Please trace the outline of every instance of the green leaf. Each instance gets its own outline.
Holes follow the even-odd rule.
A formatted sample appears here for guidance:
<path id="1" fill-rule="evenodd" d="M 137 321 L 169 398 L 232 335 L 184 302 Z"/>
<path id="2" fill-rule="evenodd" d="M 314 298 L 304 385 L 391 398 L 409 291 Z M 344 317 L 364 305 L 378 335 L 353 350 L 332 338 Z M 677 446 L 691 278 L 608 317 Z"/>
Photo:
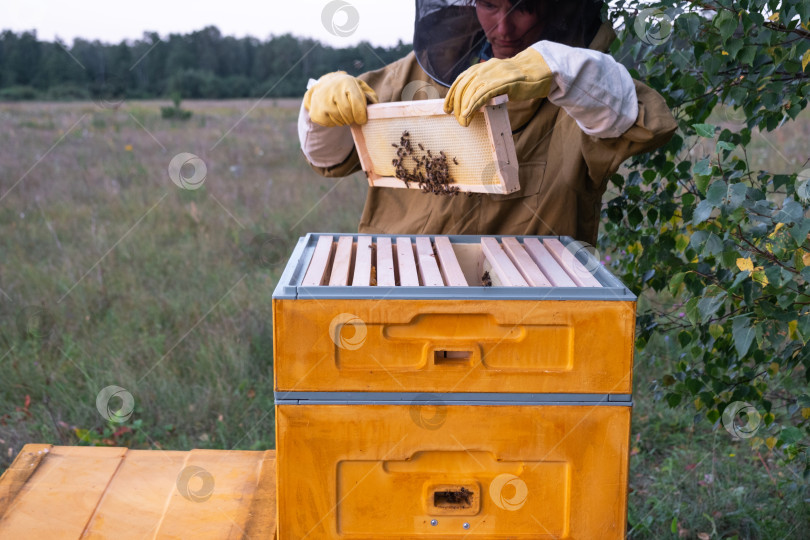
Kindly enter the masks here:
<path id="1" fill-rule="evenodd" d="M 723 246 L 722 242 L 716 234 L 700 230 L 693 233 L 690 239 L 690 245 L 704 257 L 714 256 L 720 254 L 722 251 Z"/>
<path id="2" fill-rule="evenodd" d="M 738 26 L 738 21 L 736 16 L 729 10 L 722 10 L 715 18 L 713 22 L 714 26 L 716 26 L 720 32 L 721 37 L 724 43 L 733 35 Z"/>
<path id="3" fill-rule="evenodd" d="M 688 246 L 690 242 L 690 238 L 685 235 L 679 235 L 676 239 L 676 250 L 680 253 L 684 252 Z"/>
<path id="4" fill-rule="evenodd" d="M 773 219 L 778 222 L 788 224 L 802 220 L 804 209 L 800 204 L 790 198 L 784 204 L 782 208 L 776 214 Z"/>
<path id="5" fill-rule="evenodd" d="M 666 400 L 670 408 L 674 408 L 678 406 L 682 399 L 682 395 L 680 394 L 671 393 L 666 395 Z"/>
<path id="6" fill-rule="evenodd" d="M 686 303 L 685 308 L 686 315 L 689 321 L 693 324 L 697 324 L 699 320 L 699 315 L 698 311 L 697 306 L 699 299 L 698 297 L 693 297 Z"/>
<path id="7" fill-rule="evenodd" d="M 737 58 L 740 63 L 749 65 L 753 65 L 754 59 L 759 48 L 755 46 L 745 46 L 739 54 Z"/>
<path id="8" fill-rule="evenodd" d="M 782 282 L 781 267 L 774 265 L 765 268 L 765 274 L 767 278 L 770 285 L 777 287 L 781 286 Z"/>
<path id="9" fill-rule="evenodd" d="M 736 147 L 737 146 L 733 144 L 725 141 L 718 141 L 716 145 L 716 151 L 733 151 Z"/>
<path id="10" fill-rule="evenodd" d="M 681 197 L 682 207 L 690 207 L 694 204 L 695 198 L 695 196 L 690 193 L 686 193 Z"/>
<path id="11" fill-rule="evenodd" d="M 688 331 L 684 330 L 678 333 L 678 341 L 682 348 L 687 347 L 691 342 L 693 338 L 692 333 Z"/>
<path id="12" fill-rule="evenodd" d="M 807 241 L 807 237 L 810 232 L 810 219 L 803 218 L 797 221 L 789 230 L 790 234 L 798 245 L 800 246 Z"/>
<path id="13" fill-rule="evenodd" d="M 735 58 L 742 47 L 744 43 L 742 39 L 730 39 L 726 45 L 726 50 L 732 58 Z"/>
<path id="14" fill-rule="evenodd" d="M 719 180 L 714 182 L 709 186 L 706 197 L 706 200 L 715 206 L 722 204 L 723 200 L 728 192 L 728 187 L 725 181 Z"/>
<path id="15" fill-rule="evenodd" d="M 674 275 L 671 279 L 669 283 L 669 288 L 670 292 L 673 296 L 677 294 L 678 289 L 683 281 L 686 274 L 683 272 Z"/>
<path id="16" fill-rule="evenodd" d="M 734 319 L 732 327 L 732 335 L 735 347 L 739 356 L 742 357 L 746 355 L 752 344 L 755 336 L 754 329 L 750 326 L 750 322 L 747 316 L 739 316 Z"/>
<path id="17" fill-rule="evenodd" d="M 779 435 L 779 439 L 785 444 L 793 444 L 798 442 L 803 439 L 804 435 L 801 429 L 794 427 L 784 427 Z"/>
<path id="18" fill-rule="evenodd" d="M 696 395 L 703 387 L 703 383 L 698 379 L 690 378 L 684 381 L 687 388 L 688 388 L 692 395 Z"/>
<path id="19" fill-rule="evenodd" d="M 643 215 L 638 207 L 634 207 L 627 213 L 628 221 L 632 227 L 635 227 L 643 221 Z"/>
<path id="20" fill-rule="evenodd" d="M 712 138 L 715 136 L 716 126 L 711 124 L 693 124 L 692 126 L 696 131 L 699 136 L 706 138 Z"/>
<path id="21" fill-rule="evenodd" d="M 702 323 L 708 322 L 724 303 L 726 295 L 723 293 L 714 297 L 704 297 L 699 299 L 697 306 Z"/>
<path id="22" fill-rule="evenodd" d="M 693 170 L 693 174 L 697 176 L 711 176 L 711 171 L 710 158 L 704 158 L 695 163 Z M 702 189 L 698 186 L 700 191 L 703 193 L 705 190 L 705 185 Z M 708 179 L 706 183 L 708 185 Z"/>
<path id="23" fill-rule="evenodd" d="M 709 219 L 714 208 L 713 204 L 707 200 L 702 200 L 697 206 L 694 211 L 692 221 L 692 225 L 697 225 Z"/>
<path id="24" fill-rule="evenodd" d="M 735 183 L 728 186 L 727 202 L 730 208 L 733 209 L 740 207 L 745 200 L 748 188 L 744 183 Z"/>
<path id="25" fill-rule="evenodd" d="M 713 233 L 708 233 L 705 231 L 696 231 L 692 236 L 690 242 L 695 249 L 701 253 L 704 257 L 715 256 L 721 253 L 723 248 L 722 242 L 718 236 Z"/>

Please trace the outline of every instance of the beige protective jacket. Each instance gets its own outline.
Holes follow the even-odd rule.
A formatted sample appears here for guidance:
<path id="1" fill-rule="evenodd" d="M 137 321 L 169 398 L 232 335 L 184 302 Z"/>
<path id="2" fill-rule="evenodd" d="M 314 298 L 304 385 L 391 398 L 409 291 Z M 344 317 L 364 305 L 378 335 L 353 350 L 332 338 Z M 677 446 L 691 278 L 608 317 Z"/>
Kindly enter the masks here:
<path id="1" fill-rule="evenodd" d="M 635 80 L 639 111 L 636 123 L 620 137 L 601 139 L 586 135 L 566 111 L 544 99 L 507 103 L 519 167 L 520 190 L 507 195 L 438 196 L 417 190 L 370 187 L 359 226 L 360 233 L 476 235 L 567 235 L 592 244 L 596 243 L 602 199 L 609 178 L 629 156 L 657 149 L 668 141 L 678 126 L 660 94 Z M 383 68 L 359 76 L 375 90 L 380 102 L 400 101 L 403 88 L 412 81 L 421 81 L 435 88 L 439 97 L 444 97 L 449 89 L 434 82 L 421 68 L 412 54 Z M 347 159 L 333 167 L 313 167 L 319 174 L 329 177 L 344 177 L 361 169 L 357 153 L 354 149 Z M 615 36 L 611 27 L 604 25 L 589 48 L 605 51 Z M 427 94 L 421 91 L 416 98 Z"/>

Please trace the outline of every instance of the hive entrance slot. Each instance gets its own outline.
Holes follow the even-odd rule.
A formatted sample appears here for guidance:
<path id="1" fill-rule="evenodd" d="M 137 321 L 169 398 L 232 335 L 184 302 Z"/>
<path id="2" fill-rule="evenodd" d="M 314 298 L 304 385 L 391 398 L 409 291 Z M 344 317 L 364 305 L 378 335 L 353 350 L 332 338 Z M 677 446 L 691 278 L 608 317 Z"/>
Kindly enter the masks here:
<path id="1" fill-rule="evenodd" d="M 449 508 L 454 509 L 471 508 L 473 503 L 473 492 L 463 487 L 459 488 L 439 491 L 434 492 L 434 498 L 433 505 L 437 508 Z"/>
<path id="2" fill-rule="evenodd" d="M 434 353 L 434 364 L 441 365 L 459 365 L 466 364 L 472 357 L 472 351 L 446 350 L 436 350 Z"/>

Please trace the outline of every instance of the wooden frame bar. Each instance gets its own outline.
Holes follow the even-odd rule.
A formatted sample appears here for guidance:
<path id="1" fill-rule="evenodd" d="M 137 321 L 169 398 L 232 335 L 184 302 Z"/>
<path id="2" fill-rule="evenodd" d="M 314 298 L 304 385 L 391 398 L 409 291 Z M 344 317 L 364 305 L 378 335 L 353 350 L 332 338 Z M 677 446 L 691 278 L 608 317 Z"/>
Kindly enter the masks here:
<path id="1" fill-rule="evenodd" d="M 329 281 L 329 286 L 348 286 L 349 274 L 352 262 L 352 258 L 353 238 L 349 236 L 341 236 L 338 240 Z"/>
<path id="2" fill-rule="evenodd" d="M 449 239 L 443 236 L 434 237 L 434 242 L 440 265 L 440 269 L 445 282 L 449 286 L 468 286 L 468 284 Z"/>
<path id="3" fill-rule="evenodd" d="M 485 256 L 497 274 L 503 286 L 527 286 L 529 285 L 504 251 L 501 246 L 495 238 L 485 237 L 481 239 L 482 248 Z"/>
<path id="4" fill-rule="evenodd" d="M 549 280 L 535 263 L 525 250 L 523 245 L 515 238 L 504 238 L 502 241 L 503 247 L 521 274 L 529 285 L 535 287 L 551 287 L 552 285 Z"/>
<path id="5" fill-rule="evenodd" d="M 377 239 L 377 286 L 395 286 L 394 260 L 393 259 L 391 239 L 387 237 L 382 237 Z"/>
<path id="6" fill-rule="evenodd" d="M 326 272 L 332 253 L 334 243 L 332 236 L 321 236 L 318 240 L 312 258 L 302 283 L 303 286 L 316 286 L 323 285 L 325 281 Z"/>
<path id="7" fill-rule="evenodd" d="M 574 253 L 566 249 L 558 239 L 554 238 L 544 239 L 543 243 L 557 261 L 576 284 L 582 287 L 602 287 L 601 283 L 594 277 L 592 272 L 579 262 Z"/>
<path id="8" fill-rule="evenodd" d="M 576 287 L 577 285 L 557 262 L 550 252 L 543 246 L 539 239 L 535 238 L 528 238 L 524 240 L 524 246 L 533 260 L 549 279 L 554 286 L 559 287 Z"/>
<path id="9" fill-rule="evenodd" d="M 399 270 L 400 286 L 419 286 L 419 276 L 415 259 L 414 248 L 409 238 L 403 237 L 396 238 L 397 259 Z"/>
<path id="10" fill-rule="evenodd" d="M 354 269 L 352 282 L 351 286 L 369 286 L 370 284 L 372 261 L 372 256 L 373 248 L 371 236 L 358 236 L 354 265 Z"/>
<path id="11" fill-rule="evenodd" d="M 418 237 L 416 240 L 416 247 L 417 251 L 419 268 L 424 286 L 443 286 L 444 282 L 435 257 L 430 239 L 425 237 Z"/>

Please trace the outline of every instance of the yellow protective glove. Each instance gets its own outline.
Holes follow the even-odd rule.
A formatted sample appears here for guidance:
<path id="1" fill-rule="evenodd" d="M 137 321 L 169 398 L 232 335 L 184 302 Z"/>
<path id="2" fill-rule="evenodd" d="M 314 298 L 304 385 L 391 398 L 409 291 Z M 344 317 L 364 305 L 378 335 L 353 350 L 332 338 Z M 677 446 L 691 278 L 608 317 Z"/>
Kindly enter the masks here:
<path id="1" fill-rule="evenodd" d="M 499 95 L 507 94 L 510 100 L 516 101 L 547 97 L 549 93 L 553 74 L 542 55 L 533 48 L 529 48 L 508 59 L 493 59 L 471 66 L 457 77 L 446 96 L 443 108 L 446 113 L 454 113 L 459 123 L 466 128 L 470 124 L 472 116 L 492 98 Z"/>
<path id="2" fill-rule="evenodd" d="M 347 74 L 344 70 L 323 75 L 305 94 L 303 103 L 313 122 L 326 127 L 331 127 L 352 124 L 364 124 L 368 121 L 366 107 L 368 103 L 377 103 L 378 99 L 374 90 L 363 81 Z"/>

